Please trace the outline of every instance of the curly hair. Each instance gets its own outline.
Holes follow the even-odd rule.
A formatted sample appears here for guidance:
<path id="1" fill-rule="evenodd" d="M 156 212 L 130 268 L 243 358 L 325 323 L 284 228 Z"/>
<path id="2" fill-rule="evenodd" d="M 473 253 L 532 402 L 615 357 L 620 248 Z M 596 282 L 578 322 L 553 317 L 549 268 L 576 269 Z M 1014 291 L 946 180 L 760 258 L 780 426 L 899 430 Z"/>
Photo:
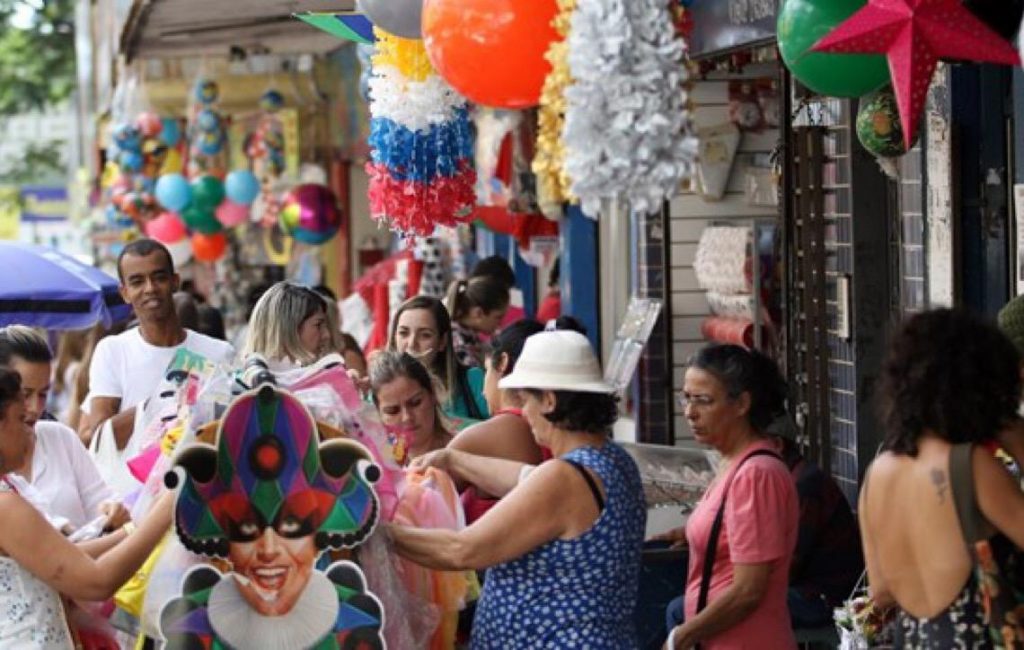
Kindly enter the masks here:
<path id="1" fill-rule="evenodd" d="M 711 345 L 701 349 L 688 363 L 686 367 L 695 368 L 710 373 L 724 386 L 729 397 L 734 399 L 745 393 L 750 394 L 751 402 L 748 418 L 751 425 L 757 432 L 764 432 L 777 417 L 784 412 L 787 389 L 786 383 L 774 361 L 760 352 L 752 351 L 738 345 Z"/>
<path id="2" fill-rule="evenodd" d="M 552 391 L 555 397 L 555 408 L 549 413 L 543 415 L 554 426 L 565 431 L 582 432 L 596 434 L 608 434 L 619 417 L 618 398 L 615 394 L 594 393 L 556 390 Z M 523 389 L 528 393 L 538 398 L 546 391 L 535 389 Z"/>
<path id="3" fill-rule="evenodd" d="M 891 340 L 878 385 L 877 396 L 881 417 L 886 428 L 885 447 L 896 454 L 917 456 L 919 440 L 926 431 L 934 433 L 951 444 L 985 442 L 993 439 L 1001 429 L 1016 417 L 1021 395 L 1020 357 L 1014 345 L 993 325 L 965 311 L 942 309 L 916 315 L 904 323 Z"/>

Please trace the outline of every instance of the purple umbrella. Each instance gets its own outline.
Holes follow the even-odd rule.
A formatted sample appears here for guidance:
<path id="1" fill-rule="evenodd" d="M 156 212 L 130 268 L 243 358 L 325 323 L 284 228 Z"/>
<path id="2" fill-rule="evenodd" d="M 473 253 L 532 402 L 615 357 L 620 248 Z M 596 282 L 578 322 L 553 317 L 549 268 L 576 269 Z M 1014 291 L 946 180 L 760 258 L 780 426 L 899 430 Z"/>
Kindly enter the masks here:
<path id="1" fill-rule="evenodd" d="M 0 326 L 18 324 L 56 330 L 85 329 L 100 321 L 107 327 L 131 317 L 131 307 L 121 299 L 118 281 L 97 268 L 85 264 L 52 248 L 13 242 L 0 242 Z"/>

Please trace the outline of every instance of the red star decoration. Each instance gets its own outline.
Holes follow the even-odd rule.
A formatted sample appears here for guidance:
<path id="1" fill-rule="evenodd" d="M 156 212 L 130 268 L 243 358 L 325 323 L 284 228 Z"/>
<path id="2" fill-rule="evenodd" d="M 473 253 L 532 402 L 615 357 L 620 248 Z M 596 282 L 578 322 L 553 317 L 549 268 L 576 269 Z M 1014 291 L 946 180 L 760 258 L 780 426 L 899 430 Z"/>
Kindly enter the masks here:
<path id="1" fill-rule="evenodd" d="M 812 49 L 817 52 L 886 54 L 904 129 L 905 146 L 909 148 L 917 129 L 938 59 L 947 59 L 1019 65 L 1021 61 L 1018 52 L 1002 37 L 991 29 L 962 5 L 960 0 L 869 0 L 867 5 L 854 14 L 818 42 Z"/>

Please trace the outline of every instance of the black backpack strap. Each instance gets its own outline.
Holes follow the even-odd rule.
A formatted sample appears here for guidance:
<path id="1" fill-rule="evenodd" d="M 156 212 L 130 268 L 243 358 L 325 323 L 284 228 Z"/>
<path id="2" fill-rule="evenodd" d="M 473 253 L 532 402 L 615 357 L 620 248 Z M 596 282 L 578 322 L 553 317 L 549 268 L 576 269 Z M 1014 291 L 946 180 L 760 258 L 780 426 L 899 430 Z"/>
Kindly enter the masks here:
<path id="1" fill-rule="evenodd" d="M 704 558 L 700 587 L 696 611 L 698 614 L 706 608 L 709 595 L 711 578 L 716 557 L 718 541 L 720 537 L 727 495 L 732 479 L 730 479 L 730 483 L 726 485 L 723 491 L 720 505 L 710 531 Z M 783 462 L 781 457 L 775 452 L 765 449 L 760 449 L 752 452 L 740 460 L 732 476 L 734 478 L 743 464 L 748 460 L 757 456 L 771 456 Z"/>
<path id="2" fill-rule="evenodd" d="M 599 512 L 603 511 L 605 503 L 600 490 L 595 480 L 588 470 L 583 465 L 577 461 L 568 459 L 562 459 L 577 470 L 585 480 L 593 495 Z"/>
<path id="3" fill-rule="evenodd" d="M 977 503 L 973 477 L 972 455 L 973 447 L 970 443 L 955 444 L 950 448 L 949 465 L 949 478 L 956 511 L 964 538 L 969 547 L 973 550 L 973 544 L 985 538 L 984 533 L 986 527 L 984 517 Z"/>

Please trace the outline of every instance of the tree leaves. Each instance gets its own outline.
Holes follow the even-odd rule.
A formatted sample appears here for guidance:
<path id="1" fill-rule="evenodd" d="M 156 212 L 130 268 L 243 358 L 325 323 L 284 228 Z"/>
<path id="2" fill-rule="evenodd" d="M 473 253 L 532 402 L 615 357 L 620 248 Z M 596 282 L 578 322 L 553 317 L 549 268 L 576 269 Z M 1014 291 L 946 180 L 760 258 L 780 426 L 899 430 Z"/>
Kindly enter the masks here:
<path id="1" fill-rule="evenodd" d="M 0 116 L 11 115 L 43 109 L 68 99 L 75 87 L 74 0 L 0 0 Z"/>

